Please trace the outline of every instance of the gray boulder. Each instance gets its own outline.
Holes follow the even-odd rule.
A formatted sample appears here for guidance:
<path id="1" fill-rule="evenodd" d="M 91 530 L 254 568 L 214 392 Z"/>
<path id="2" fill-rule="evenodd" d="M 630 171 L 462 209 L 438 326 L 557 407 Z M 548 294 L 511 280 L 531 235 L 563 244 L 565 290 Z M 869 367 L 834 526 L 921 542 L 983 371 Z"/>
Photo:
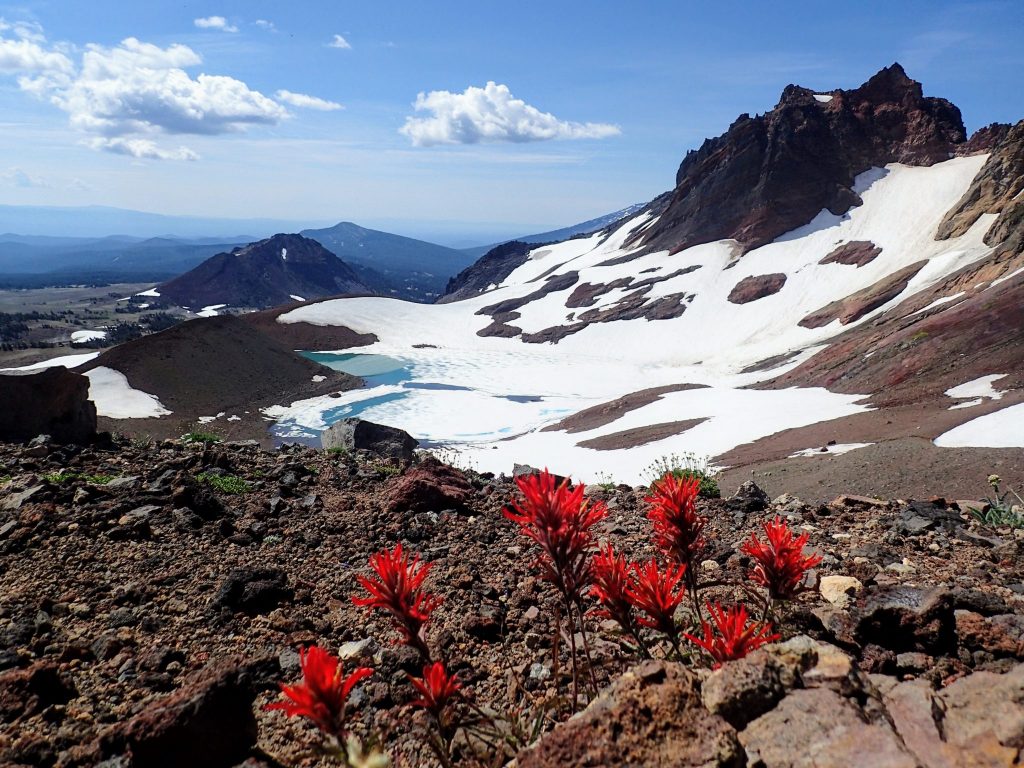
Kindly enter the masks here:
<path id="1" fill-rule="evenodd" d="M 357 418 L 348 418 L 332 425 L 321 434 L 322 447 L 326 450 L 338 448 L 353 452 L 360 450 L 365 450 L 383 457 L 394 459 L 404 462 L 410 462 L 413 457 L 413 452 L 418 445 L 418 441 L 406 432 L 400 429 L 378 424 Z"/>

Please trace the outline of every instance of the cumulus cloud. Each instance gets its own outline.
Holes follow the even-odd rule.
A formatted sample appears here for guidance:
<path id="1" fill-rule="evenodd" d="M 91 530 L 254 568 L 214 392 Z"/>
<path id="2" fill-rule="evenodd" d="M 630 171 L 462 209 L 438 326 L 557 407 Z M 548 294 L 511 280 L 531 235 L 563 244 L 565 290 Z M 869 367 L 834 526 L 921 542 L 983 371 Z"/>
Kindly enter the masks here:
<path id="1" fill-rule="evenodd" d="M 238 27 L 229 24 L 224 16 L 214 16 L 199 18 L 194 19 L 194 24 L 197 28 L 217 30 L 231 33 L 238 32 Z"/>
<path id="2" fill-rule="evenodd" d="M 258 19 L 253 23 L 257 26 L 263 29 L 273 32 L 277 31 L 275 24 L 271 21 L 264 19 Z"/>
<path id="3" fill-rule="evenodd" d="M 300 93 L 280 89 L 273 99 L 234 77 L 202 73 L 194 75 L 186 70 L 202 65 L 202 57 L 190 47 L 178 43 L 163 47 L 129 37 L 113 47 L 89 43 L 81 53 L 80 62 L 72 61 L 70 46 L 47 44 L 33 26 L 18 27 L 0 19 L 0 73 L 14 74 L 21 90 L 48 101 L 66 113 L 71 126 L 93 137 L 83 143 L 93 148 L 139 158 L 193 160 L 199 156 L 188 147 L 164 148 L 156 143 L 161 135 L 217 135 L 241 132 L 253 125 L 274 125 L 291 116 L 285 105 L 327 111 L 342 109 L 342 104 Z"/>
<path id="4" fill-rule="evenodd" d="M 346 38 L 339 34 L 334 34 L 332 41 L 327 45 L 330 47 L 340 49 L 351 49 L 352 47 L 350 43 L 346 39 Z"/>
<path id="5" fill-rule="evenodd" d="M 111 138 L 97 137 L 86 142 L 91 148 L 142 159 L 177 160 L 195 161 L 199 159 L 199 155 L 185 146 L 181 146 L 176 149 L 167 149 L 159 147 L 156 143 L 148 139 L 115 137 Z"/>
<path id="6" fill-rule="evenodd" d="M 278 100 L 299 108 L 303 108 L 324 111 L 331 111 L 343 109 L 343 105 L 339 103 L 323 99 L 309 95 L 290 91 L 282 89 L 277 91 L 275 96 Z"/>
<path id="7" fill-rule="evenodd" d="M 414 146 L 429 146 L 441 144 L 473 144 L 485 142 L 506 142 L 521 143 L 557 139 L 599 139 L 621 134 L 619 126 L 603 123 L 580 123 L 561 120 L 514 97 L 507 86 L 489 82 L 484 88 L 470 86 L 462 93 L 439 91 L 419 94 L 414 104 L 415 111 L 433 113 L 428 117 L 408 117 L 400 132 L 409 138 Z"/>

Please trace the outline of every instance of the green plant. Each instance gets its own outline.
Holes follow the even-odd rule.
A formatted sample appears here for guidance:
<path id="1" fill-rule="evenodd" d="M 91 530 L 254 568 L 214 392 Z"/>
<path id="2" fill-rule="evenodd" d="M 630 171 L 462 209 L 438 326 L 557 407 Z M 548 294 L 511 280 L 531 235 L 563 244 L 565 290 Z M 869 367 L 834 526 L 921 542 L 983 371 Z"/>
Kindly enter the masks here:
<path id="1" fill-rule="evenodd" d="M 699 457 L 692 453 L 665 455 L 656 460 L 643 471 L 650 485 L 670 473 L 678 480 L 697 478 L 700 482 L 698 495 L 703 498 L 719 498 L 721 494 L 717 481 L 717 473 L 710 465 L 707 457 Z"/>
<path id="2" fill-rule="evenodd" d="M 202 473 L 197 476 L 197 480 L 223 493 L 232 495 L 243 494 L 251 490 L 247 482 L 242 478 L 232 475 L 219 475 L 211 473 Z"/>
<path id="3" fill-rule="evenodd" d="M 182 436 L 182 441 L 186 443 L 201 443 L 207 445 L 215 444 L 221 442 L 220 437 L 212 433 L 199 431 L 191 431 Z"/>
<path id="4" fill-rule="evenodd" d="M 12 478 L 12 477 L 8 475 L 9 476 L 0 476 L 0 486 L 5 485 L 10 482 L 11 482 Z"/>
<path id="5" fill-rule="evenodd" d="M 68 471 L 63 471 L 44 475 L 44 480 L 50 483 L 59 485 L 76 481 L 83 481 L 90 484 L 101 485 L 105 485 L 115 478 L 114 476 L 102 474 L 86 474 Z"/>
<path id="6" fill-rule="evenodd" d="M 329 455 L 340 457 L 346 457 L 350 455 L 350 451 L 346 448 L 341 446 L 335 446 L 333 447 L 329 448 L 325 451 Z"/>
<path id="7" fill-rule="evenodd" d="M 993 474 L 988 477 L 988 483 L 992 487 L 994 496 L 983 499 L 988 505 L 987 512 L 972 507 L 968 510 L 979 522 L 992 527 L 1001 527 L 1024 528 L 1024 500 L 1017 492 L 1010 489 L 1000 494 L 999 488 L 1001 479 L 998 475 Z M 1014 498 L 1017 503 L 1012 503 Z"/>
<path id="8" fill-rule="evenodd" d="M 617 483 L 615 483 L 612 477 L 609 473 L 600 472 L 596 474 L 594 484 L 598 487 L 605 491 L 614 491 L 617 487 Z"/>

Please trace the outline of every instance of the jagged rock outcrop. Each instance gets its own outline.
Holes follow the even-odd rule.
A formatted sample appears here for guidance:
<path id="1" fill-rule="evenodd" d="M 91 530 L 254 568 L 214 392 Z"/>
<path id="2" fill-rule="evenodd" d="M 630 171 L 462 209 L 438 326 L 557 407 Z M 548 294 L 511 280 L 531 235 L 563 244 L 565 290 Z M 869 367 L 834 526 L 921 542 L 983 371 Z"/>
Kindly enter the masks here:
<path id="1" fill-rule="evenodd" d="M 998 214 L 998 218 L 985 235 L 985 243 L 994 246 L 1004 245 L 1002 249 L 1020 253 L 1024 246 L 1024 237 L 1020 234 L 1024 226 L 1024 174 L 1024 119 L 1012 127 L 996 124 L 988 128 L 988 137 L 992 144 L 991 155 L 961 200 L 947 215 L 939 227 L 936 235 L 939 240 L 963 235 L 983 214 Z"/>
<path id="2" fill-rule="evenodd" d="M 761 116 L 741 115 L 724 135 L 705 141 L 698 150 L 689 152 L 677 172 L 676 188 L 664 214 L 652 227 L 635 237 L 632 244 L 644 246 L 645 251 L 668 249 L 674 252 L 702 243 L 733 238 L 746 250 L 768 243 L 778 236 L 810 221 L 823 207 L 839 215 L 860 202 L 852 187 L 855 176 L 871 168 L 893 162 L 927 166 L 948 158 L 967 140 L 959 109 L 946 99 L 923 97 L 921 84 L 909 78 L 898 63 L 878 72 L 860 88 L 820 94 L 793 84 L 786 87 L 776 108 Z"/>
<path id="3" fill-rule="evenodd" d="M 315 240 L 293 234 L 277 234 L 272 237 L 212 257 L 188 272 L 158 287 L 161 299 L 194 309 L 222 304 L 234 307 L 261 308 L 296 302 L 296 296 L 306 300 L 342 294 L 365 294 L 371 292 L 348 265 Z"/>
<path id="4" fill-rule="evenodd" d="M 50 435 L 53 440 L 64 443 L 87 443 L 96 435 L 97 417 L 95 405 L 89 399 L 89 379 L 62 367 L 53 367 L 38 372 L 19 375 L 0 375 L 0 441 L 22 442 L 43 434 Z"/>
<path id="5" fill-rule="evenodd" d="M 435 303 L 448 303 L 472 297 L 481 294 L 492 285 L 500 283 L 525 262 L 530 251 L 545 246 L 541 243 L 528 243 L 514 240 L 497 246 L 489 251 L 473 264 L 460 272 L 449 280 L 444 294 Z"/>

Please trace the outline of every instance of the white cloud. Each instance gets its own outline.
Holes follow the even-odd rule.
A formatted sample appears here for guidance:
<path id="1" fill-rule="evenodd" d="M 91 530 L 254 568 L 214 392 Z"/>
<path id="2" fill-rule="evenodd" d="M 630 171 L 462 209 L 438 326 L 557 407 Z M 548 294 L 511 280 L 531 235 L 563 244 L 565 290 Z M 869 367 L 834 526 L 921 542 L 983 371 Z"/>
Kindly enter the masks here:
<path id="1" fill-rule="evenodd" d="M 73 64 L 67 56 L 60 52 L 43 48 L 38 41 L 22 37 L 12 39 L 0 37 L 0 72 L 9 73 L 35 73 L 48 72 L 69 75 L 73 70 Z M 0 33 L 5 29 L 0 27 Z"/>
<path id="2" fill-rule="evenodd" d="M 20 39 L 29 40 L 39 43 L 46 41 L 41 25 L 33 21 L 19 21 L 9 22 L 0 16 L 0 33 L 9 31 Z"/>
<path id="3" fill-rule="evenodd" d="M 327 45 L 330 47 L 340 49 L 351 49 L 352 47 L 350 43 L 346 39 L 346 38 L 339 34 L 334 34 L 332 41 Z"/>
<path id="4" fill-rule="evenodd" d="M 429 146 L 441 144 L 472 144 L 484 142 L 511 142 L 518 143 L 556 139 L 593 139 L 610 137 L 621 133 L 619 126 L 603 123 L 580 123 L 561 120 L 513 97 L 507 86 L 488 82 L 484 88 L 470 86 L 462 93 L 439 91 L 419 94 L 414 105 L 416 111 L 433 113 L 431 117 L 408 117 L 400 132 L 410 138 L 414 146 Z"/>
<path id="5" fill-rule="evenodd" d="M 332 111 L 344 108 L 342 104 L 312 96 L 282 89 L 277 91 L 275 95 L 278 100 L 289 104 L 296 107 L 325 111 Z"/>
<path id="6" fill-rule="evenodd" d="M 211 16 L 207 17 L 194 19 L 194 25 L 199 28 L 204 29 L 209 29 L 218 30 L 231 33 L 238 32 L 238 27 L 229 24 L 224 16 Z"/>
<path id="7" fill-rule="evenodd" d="M 199 155 L 185 146 L 181 146 L 176 149 L 170 150 L 159 147 L 156 143 L 148 139 L 115 137 L 109 138 L 97 137 L 86 142 L 91 148 L 142 159 L 177 160 L 184 160 L 191 161 L 199 159 Z"/>
<path id="8" fill-rule="evenodd" d="M 271 21 L 264 19 L 258 19 L 253 23 L 257 26 L 263 29 L 273 32 L 277 31 L 275 24 Z"/>
<path id="9" fill-rule="evenodd" d="M 37 176 L 31 174 L 18 167 L 11 167 L 7 171 L 0 175 L 3 179 L 14 186 L 22 188 L 49 188 L 51 185 L 45 180 Z"/>

